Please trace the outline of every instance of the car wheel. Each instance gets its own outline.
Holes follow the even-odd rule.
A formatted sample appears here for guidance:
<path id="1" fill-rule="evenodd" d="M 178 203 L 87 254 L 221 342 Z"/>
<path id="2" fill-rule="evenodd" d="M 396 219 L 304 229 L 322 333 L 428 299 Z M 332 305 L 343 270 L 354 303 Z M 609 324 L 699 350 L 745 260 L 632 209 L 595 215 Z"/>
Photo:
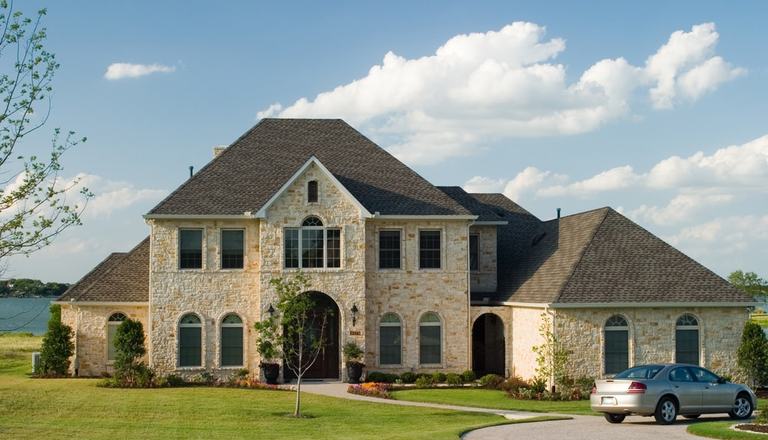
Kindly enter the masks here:
<path id="1" fill-rule="evenodd" d="M 700 414 L 693 414 L 689 415 L 684 415 L 683 417 L 687 419 L 696 419 L 700 417 L 702 415 Z"/>
<path id="2" fill-rule="evenodd" d="M 730 417 L 736 419 L 745 419 L 749 418 L 752 414 L 753 410 L 753 406 L 750 399 L 746 396 L 742 394 L 742 395 L 737 396 L 736 401 L 735 399 L 733 410 L 729 414 Z"/>
<path id="3" fill-rule="evenodd" d="M 610 423 L 615 424 L 622 423 L 624 420 L 626 416 L 622 414 L 616 414 L 604 413 L 604 416 L 606 420 Z"/>
<path id="4" fill-rule="evenodd" d="M 677 416 L 677 407 L 673 399 L 669 397 L 665 397 L 660 400 L 657 406 L 654 416 L 657 423 L 659 424 L 668 425 L 674 423 Z"/>

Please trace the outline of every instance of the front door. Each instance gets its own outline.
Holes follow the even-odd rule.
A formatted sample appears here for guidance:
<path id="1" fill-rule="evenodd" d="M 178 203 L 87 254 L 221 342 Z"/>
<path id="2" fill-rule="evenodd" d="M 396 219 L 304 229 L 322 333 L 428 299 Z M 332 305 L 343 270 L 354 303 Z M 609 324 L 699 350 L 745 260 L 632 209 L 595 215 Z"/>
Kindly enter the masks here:
<path id="1" fill-rule="evenodd" d="M 319 317 L 326 313 L 327 319 L 323 333 L 323 344 L 316 360 L 304 374 L 303 379 L 339 379 L 339 351 L 339 311 L 335 302 L 327 295 L 317 292 L 311 292 L 307 295 L 311 295 L 315 303 L 315 309 L 314 313 Z M 315 339 L 320 336 L 322 319 L 316 319 L 314 327 L 308 330 Z M 295 379 L 295 375 L 288 368 L 284 368 L 284 376 L 287 380 L 291 380 Z"/>

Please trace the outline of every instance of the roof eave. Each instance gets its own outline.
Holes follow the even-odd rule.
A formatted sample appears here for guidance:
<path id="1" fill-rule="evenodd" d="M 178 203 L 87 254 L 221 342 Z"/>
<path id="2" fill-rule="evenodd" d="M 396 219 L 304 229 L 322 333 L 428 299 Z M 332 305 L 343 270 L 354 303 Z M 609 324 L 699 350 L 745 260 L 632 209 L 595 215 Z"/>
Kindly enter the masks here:
<path id="1" fill-rule="evenodd" d="M 684 307 L 755 307 L 761 304 L 753 301 L 745 302 L 734 302 L 722 301 L 718 302 L 688 301 L 681 301 L 679 302 L 606 302 L 584 303 L 555 303 L 549 304 L 551 308 L 568 309 L 595 308 L 661 308 Z"/>
<path id="2" fill-rule="evenodd" d="M 89 306 L 148 306 L 150 302 L 146 301 L 77 301 L 73 300 L 67 301 L 60 301 L 53 301 L 50 303 L 57 305 L 66 305 Z"/>
<path id="3" fill-rule="evenodd" d="M 246 212 L 242 214 L 150 214 L 146 214 L 142 217 L 146 220 L 249 220 L 258 218 L 250 212 Z"/>

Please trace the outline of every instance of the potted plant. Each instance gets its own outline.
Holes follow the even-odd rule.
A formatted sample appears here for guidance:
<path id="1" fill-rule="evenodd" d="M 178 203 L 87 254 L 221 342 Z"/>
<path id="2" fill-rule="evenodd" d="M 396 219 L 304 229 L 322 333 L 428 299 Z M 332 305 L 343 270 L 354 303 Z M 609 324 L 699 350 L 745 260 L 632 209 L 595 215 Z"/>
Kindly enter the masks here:
<path id="1" fill-rule="evenodd" d="M 280 364 L 276 360 L 280 358 L 280 353 L 276 341 L 277 340 L 276 323 L 273 316 L 262 321 L 255 323 L 255 328 L 258 334 L 257 341 L 257 350 L 261 359 L 259 366 L 263 374 L 267 384 L 277 385 L 280 371 Z"/>
<path id="2" fill-rule="evenodd" d="M 350 341 L 344 345 L 343 352 L 345 359 L 347 371 L 348 382 L 354 384 L 360 383 L 360 380 L 365 364 L 360 361 L 363 355 L 363 351 L 356 342 Z"/>

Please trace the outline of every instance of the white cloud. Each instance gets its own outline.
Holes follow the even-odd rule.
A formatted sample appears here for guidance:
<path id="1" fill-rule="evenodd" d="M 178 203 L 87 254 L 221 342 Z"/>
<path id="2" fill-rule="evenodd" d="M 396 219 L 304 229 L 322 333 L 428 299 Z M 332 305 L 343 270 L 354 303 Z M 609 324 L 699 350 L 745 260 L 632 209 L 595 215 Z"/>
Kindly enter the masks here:
<path id="1" fill-rule="evenodd" d="M 479 176 L 474 176 L 467 181 L 463 186 L 464 190 L 471 193 L 496 193 L 501 191 L 505 184 L 505 179 L 496 179 Z"/>
<path id="2" fill-rule="evenodd" d="M 636 209 L 631 211 L 627 215 L 631 218 L 642 221 L 647 221 L 659 225 L 668 225 L 680 223 L 689 220 L 696 214 L 709 207 L 726 204 L 734 200 L 734 196 L 729 194 L 684 193 L 676 196 L 664 207 L 642 205 Z"/>
<path id="3" fill-rule="evenodd" d="M 125 209 L 139 203 L 157 201 L 161 200 L 168 192 L 164 190 L 156 189 L 138 188 L 134 183 L 119 181 L 113 181 L 96 175 L 88 174 L 80 174 L 77 176 L 80 180 L 78 187 L 86 187 L 95 195 L 88 203 L 86 210 L 86 215 L 90 217 L 109 217 L 113 212 Z"/>
<path id="4" fill-rule="evenodd" d="M 127 78 L 136 78 L 148 75 L 154 73 L 171 73 L 175 71 L 177 67 L 158 64 L 143 64 L 121 63 L 113 63 L 108 66 L 104 75 L 105 78 L 109 80 L 117 80 Z"/>
<path id="5" fill-rule="evenodd" d="M 636 89 L 648 89 L 654 106 L 667 109 L 682 100 L 694 100 L 715 89 L 721 84 L 744 73 L 713 53 L 719 37 L 713 24 L 696 25 L 688 32 L 678 31 L 642 66 L 633 66 L 625 58 L 601 59 L 584 71 L 575 83 L 566 81 L 566 67 L 554 61 L 565 49 L 565 41 L 560 38 L 545 39 L 546 28 L 533 23 L 515 22 L 497 31 L 456 35 L 438 48 L 433 55 L 409 59 L 388 51 L 380 65 L 373 65 L 365 76 L 319 94 L 312 99 L 302 98 L 286 107 L 276 103 L 257 113 L 259 117 L 341 117 L 373 135 L 401 159 L 412 164 L 436 163 L 446 158 L 470 154 L 483 145 L 501 139 L 516 137 L 567 135 L 592 131 L 612 120 L 629 114 Z"/>
<path id="6" fill-rule="evenodd" d="M 768 240 L 768 215 L 747 215 L 740 216 L 719 217 L 704 223 L 682 228 L 677 234 L 667 237 L 666 240 L 673 245 L 689 247 L 693 249 L 702 248 L 714 253 L 725 254 L 741 253 L 751 246 L 755 245 L 759 248 L 765 249 L 765 244 L 759 244 Z"/>
<path id="7" fill-rule="evenodd" d="M 536 194 L 546 197 L 574 195 L 572 196 L 586 196 L 601 192 L 626 188 L 636 183 L 639 178 L 634 172 L 632 167 L 627 165 L 610 169 L 587 179 L 565 185 L 554 185 L 542 188 Z"/>

